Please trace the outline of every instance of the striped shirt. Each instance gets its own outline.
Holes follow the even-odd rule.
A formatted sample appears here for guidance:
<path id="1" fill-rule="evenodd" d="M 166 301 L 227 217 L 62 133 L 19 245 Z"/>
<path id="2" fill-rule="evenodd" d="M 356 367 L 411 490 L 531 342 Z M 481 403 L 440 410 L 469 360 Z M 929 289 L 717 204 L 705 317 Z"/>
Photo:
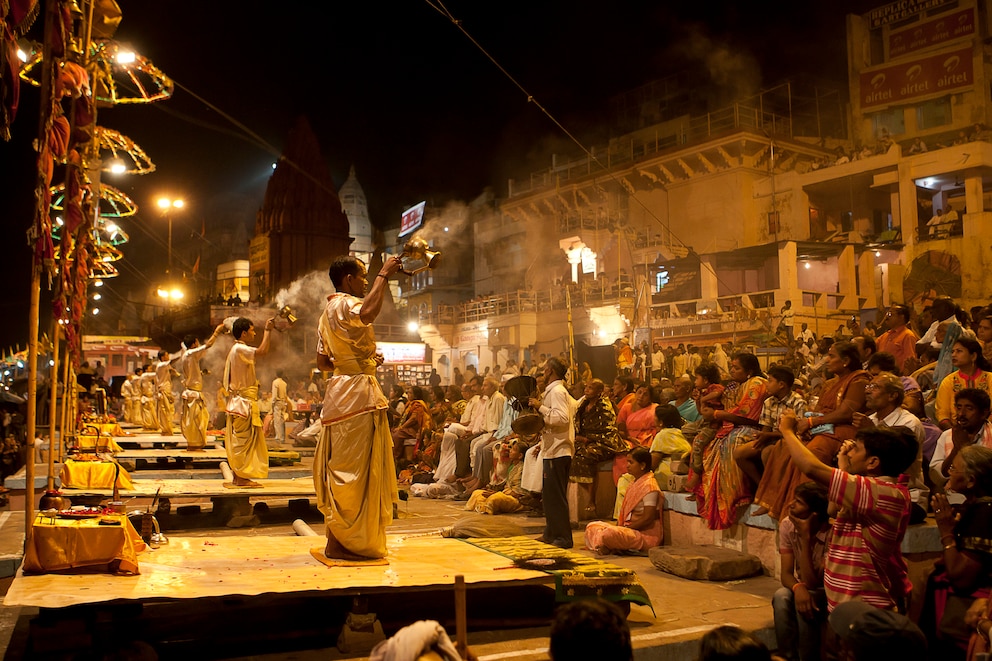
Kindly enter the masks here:
<path id="1" fill-rule="evenodd" d="M 824 584 L 830 612 L 839 604 L 857 598 L 876 607 L 892 610 L 903 604 L 912 587 L 907 576 L 907 567 L 900 548 L 908 524 L 911 500 L 903 476 L 897 485 L 889 478 L 852 475 L 834 468 L 829 487 L 829 500 L 841 506 L 833 527 L 825 564 Z"/>

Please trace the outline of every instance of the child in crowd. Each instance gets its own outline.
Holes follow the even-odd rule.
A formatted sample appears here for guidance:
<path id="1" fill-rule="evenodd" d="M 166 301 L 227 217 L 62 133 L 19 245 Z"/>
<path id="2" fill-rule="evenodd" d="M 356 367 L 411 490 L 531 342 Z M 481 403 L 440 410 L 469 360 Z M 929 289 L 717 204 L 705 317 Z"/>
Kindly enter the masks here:
<path id="1" fill-rule="evenodd" d="M 703 472 L 703 456 L 706 449 L 715 437 L 717 432 L 722 426 L 722 422 L 714 419 L 714 411 L 724 409 L 723 398 L 725 387 L 721 385 L 719 369 L 715 364 L 705 363 L 698 366 L 695 371 L 696 406 L 703 419 L 692 441 L 691 460 L 693 475 L 690 482 L 686 484 L 686 489 L 691 492 L 696 488 Z"/>
<path id="2" fill-rule="evenodd" d="M 734 451 L 734 459 L 744 474 L 748 476 L 756 486 L 760 482 L 765 460 L 773 447 L 781 437 L 778 429 L 779 417 L 787 410 L 792 410 L 800 417 L 804 416 L 807 409 L 806 402 L 800 394 L 793 391 L 795 376 L 792 369 L 784 365 L 774 365 L 768 368 L 766 390 L 769 395 L 764 401 L 759 419 L 761 430 L 752 441 L 740 444 Z M 760 508 L 754 512 L 756 516 L 768 513 Z"/>
<path id="3" fill-rule="evenodd" d="M 775 594 L 772 601 L 776 636 L 779 654 L 790 660 L 815 661 L 820 658 L 820 630 L 826 619 L 826 603 L 823 585 L 825 550 L 831 527 L 828 514 L 828 495 L 826 487 L 813 481 L 798 485 L 788 515 L 781 520 L 779 530 L 782 587 Z"/>
<path id="4" fill-rule="evenodd" d="M 666 490 L 672 471 L 669 461 L 675 458 L 681 458 L 691 451 L 691 447 L 681 431 L 684 421 L 676 407 L 668 403 L 656 406 L 655 415 L 660 430 L 655 436 L 650 447 L 652 466 L 657 481 L 662 488 Z"/>
<path id="5" fill-rule="evenodd" d="M 843 442 L 838 457 L 838 468 L 833 468 L 820 461 L 796 435 L 798 420 L 791 411 L 781 415 L 779 427 L 783 442 L 797 468 L 810 479 L 828 487 L 830 503 L 840 507 L 828 542 L 824 567 L 824 587 L 830 612 L 839 604 L 857 598 L 878 608 L 905 612 L 907 597 L 911 590 L 906 563 L 902 556 L 901 544 L 909 522 L 911 499 L 904 474 L 915 459 L 918 445 L 914 435 L 903 428 L 865 428 L 858 431 L 854 439 Z"/>

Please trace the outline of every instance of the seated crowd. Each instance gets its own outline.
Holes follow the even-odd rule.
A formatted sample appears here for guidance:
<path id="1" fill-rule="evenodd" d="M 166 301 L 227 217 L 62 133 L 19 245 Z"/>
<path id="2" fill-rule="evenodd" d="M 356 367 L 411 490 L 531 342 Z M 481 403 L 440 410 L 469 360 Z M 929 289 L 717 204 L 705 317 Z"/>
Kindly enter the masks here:
<path id="1" fill-rule="evenodd" d="M 663 491 L 685 491 L 711 530 L 726 530 L 745 517 L 766 515 L 778 522 L 782 585 L 772 602 L 780 655 L 787 659 L 838 658 L 844 639 L 826 622 L 839 606 L 851 602 L 886 613 L 884 625 L 927 640 L 929 659 L 963 659 L 988 646 L 992 576 L 992 366 L 992 307 L 972 310 L 973 320 L 948 297 L 940 297 L 925 311 L 923 326 L 914 332 L 909 307 L 894 304 L 877 330 L 853 322 L 830 338 L 818 338 L 805 326 L 795 336 L 785 327 L 785 358 L 762 369 L 756 356 L 747 352 L 701 351 L 699 347 L 631 351 L 624 340 L 617 343 L 618 375 L 610 387 L 591 375 L 588 365 L 574 365 L 565 381 L 573 384 L 575 445 L 569 476 L 570 520 L 574 530 L 585 519 L 585 547 L 597 553 L 642 553 L 662 543 Z M 400 480 L 410 483 L 413 495 L 466 500 L 466 509 L 488 514 L 543 510 L 539 432 L 527 419 L 537 417 L 533 396 L 544 391 L 546 372 L 529 377 L 472 374 L 461 386 L 398 389 L 407 409 L 397 417 L 393 431 Z M 929 516 L 939 530 L 942 552 L 925 587 L 913 590 L 900 548 L 909 526 L 925 524 Z M 616 487 L 615 501 L 601 503 L 604 479 Z M 520 378 L 530 378 L 525 395 L 512 389 Z M 853 606 L 846 618 L 866 615 Z"/>

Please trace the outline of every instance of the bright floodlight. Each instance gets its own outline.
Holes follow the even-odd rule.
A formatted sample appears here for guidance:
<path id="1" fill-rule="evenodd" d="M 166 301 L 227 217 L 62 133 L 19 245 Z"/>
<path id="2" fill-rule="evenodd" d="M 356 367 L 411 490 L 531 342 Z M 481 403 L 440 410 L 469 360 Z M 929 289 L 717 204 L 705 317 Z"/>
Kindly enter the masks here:
<path id="1" fill-rule="evenodd" d="M 157 200 L 157 204 L 160 208 L 165 209 L 169 207 L 172 203 L 170 199 L 162 197 Z"/>
<path id="2" fill-rule="evenodd" d="M 808 270 L 809 269 L 811 269 L 811 265 L 809 262 L 805 262 L 804 264 L 804 268 Z"/>
<path id="3" fill-rule="evenodd" d="M 136 59 L 136 54 L 132 51 L 119 51 L 116 57 L 118 64 L 126 65 L 127 64 L 133 64 Z"/>
<path id="4" fill-rule="evenodd" d="M 17 58 L 22 62 L 26 63 L 28 60 L 28 54 L 22 49 L 18 47 L 16 54 Z"/>
<path id="5" fill-rule="evenodd" d="M 102 279 L 98 279 L 93 282 L 95 287 L 102 287 L 104 283 L 103 283 Z"/>
<path id="6" fill-rule="evenodd" d="M 416 321 L 410 320 L 407 325 L 407 329 L 411 332 L 415 332 L 420 329 L 419 328 L 419 323 Z"/>
<path id="7" fill-rule="evenodd" d="M 99 293 L 95 293 L 92 295 L 92 299 L 95 300 L 100 300 L 102 299 L 102 295 Z"/>
<path id="8" fill-rule="evenodd" d="M 116 174 L 124 174 L 127 170 L 126 166 L 121 161 L 116 161 L 110 164 L 110 169 L 111 173 Z"/>
<path id="9" fill-rule="evenodd" d="M 175 208 L 183 208 L 185 204 L 184 200 L 180 198 L 172 201 L 172 206 Z"/>
<path id="10" fill-rule="evenodd" d="M 98 315 L 100 311 L 100 309 L 98 308 L 93 308 L 92 310 L 92 314 L 94 315 Z"/>
<path id="11" fill-rule="evenodd" d="M 169 297 L 173 300 L 179 300 L 184 298 L 184 292 L 177 288 L 173 288 L 169 293 Z"/>

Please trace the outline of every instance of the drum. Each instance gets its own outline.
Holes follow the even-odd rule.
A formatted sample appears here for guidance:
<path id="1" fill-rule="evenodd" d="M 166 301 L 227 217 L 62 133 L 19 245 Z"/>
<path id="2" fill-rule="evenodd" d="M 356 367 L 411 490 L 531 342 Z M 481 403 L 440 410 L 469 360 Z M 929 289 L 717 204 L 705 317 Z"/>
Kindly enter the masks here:
<path id="1" fill-rule="evenodd" d="M 519 412 L 533 412 L 528 403 L 529 398 L 537 395 L 537 382 L 534 377 L 527 375 L 518 375 L 507 380 L 503 387 L 505 395 L 511 399 L 511 406 Z"/>
<path id="2" fill-rule="evenodd" d="M 545 425 L 544 417 L 537 413 L 523 413 L 511 422 L 511 427 L 514 432 L 524 438 L 531 437 L 541 432 Z"/>

